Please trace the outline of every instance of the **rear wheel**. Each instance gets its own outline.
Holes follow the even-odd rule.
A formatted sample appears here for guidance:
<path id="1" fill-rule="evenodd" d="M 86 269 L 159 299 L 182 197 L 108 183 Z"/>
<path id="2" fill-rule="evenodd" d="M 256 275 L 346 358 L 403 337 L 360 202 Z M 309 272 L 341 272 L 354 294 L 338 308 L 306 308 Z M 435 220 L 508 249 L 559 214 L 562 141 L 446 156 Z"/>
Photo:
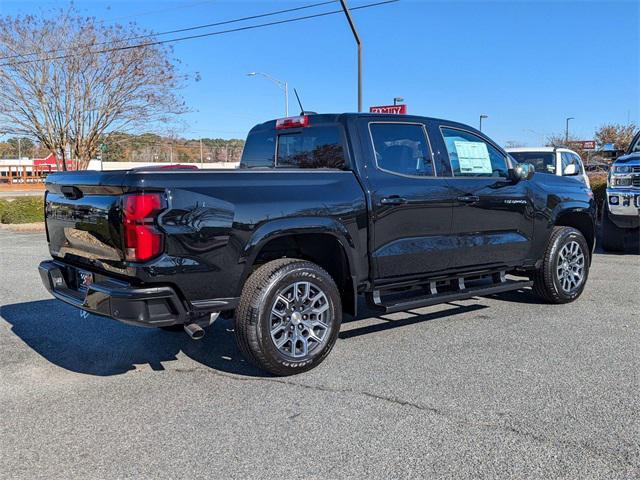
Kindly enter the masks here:
<path id="1" fill-rule="evenodd" d="M 294 259 L 280 259 L 268 263 L 258 268 L 249 278 L 244 287 L 238 307 L 235 313 L 235 328 L 238 345 L 245 357 L 255 365 L 276 375 L 290 375 L 311 369 L 323 361 L 335 345 L 342 318 L 340 295 L 334 281 L 328 273 L 316 264 L 306 261 Z"/>
<path id="2" fill-rule="evenodd" d="M 534 284 L 533 289 L 535 294 L 547 302 L 559 304 L 572 302 L 580 296 L 585 286 L 588 277 L 590 261 L 590 254 L 587 242 L 582 234 L 576 229 L 569 227 L 554 227 L 547 246 L 541 267 L 535 271 L 532 277 Z"/>

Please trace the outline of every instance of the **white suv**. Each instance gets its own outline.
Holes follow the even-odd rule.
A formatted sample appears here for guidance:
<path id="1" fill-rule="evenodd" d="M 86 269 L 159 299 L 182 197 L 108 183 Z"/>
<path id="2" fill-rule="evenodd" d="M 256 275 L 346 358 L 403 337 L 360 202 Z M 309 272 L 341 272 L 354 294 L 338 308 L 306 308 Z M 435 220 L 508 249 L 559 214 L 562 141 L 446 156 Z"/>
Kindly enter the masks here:
<path id="1" fill-rule="evenodd" d="M 536 173 L 542 173 L 553 174 L 559 176 L 570 176 L 581 181 L 590 187 L 590 183 L 581 158 L 577 153 L 569 149 L 560 147 L 527 147 L 523 148 L 507 148 L 506 150 L 518 163 L 529 163 L 534 165 Z"/>

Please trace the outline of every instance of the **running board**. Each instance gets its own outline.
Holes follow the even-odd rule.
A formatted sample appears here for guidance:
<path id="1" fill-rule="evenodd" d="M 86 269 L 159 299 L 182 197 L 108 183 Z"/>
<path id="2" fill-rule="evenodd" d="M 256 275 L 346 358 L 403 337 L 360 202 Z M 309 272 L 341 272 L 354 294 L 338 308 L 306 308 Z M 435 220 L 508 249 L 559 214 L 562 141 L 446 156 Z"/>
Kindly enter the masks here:
<path id="1" fill-rule="evenodd" d="M 500 282 L 489 285 L 474 286 L 466 288 L 464 286 L 464 282 L 461 278 L 461 289 L 457 290 L 431 294 L 427 296 L 394 303 L 383 303 L 378 292 L 374 292 L 374 308 L 382 310 L 383 313 L 392 313 L 424 307 L 447 302 L 466 299 L 478 296 L 485 296 L 519 289 L 532 286 L 533 281 L 526 281 L 504 280 Z M 435 292 L 434 285 L 430 289 Z"/>

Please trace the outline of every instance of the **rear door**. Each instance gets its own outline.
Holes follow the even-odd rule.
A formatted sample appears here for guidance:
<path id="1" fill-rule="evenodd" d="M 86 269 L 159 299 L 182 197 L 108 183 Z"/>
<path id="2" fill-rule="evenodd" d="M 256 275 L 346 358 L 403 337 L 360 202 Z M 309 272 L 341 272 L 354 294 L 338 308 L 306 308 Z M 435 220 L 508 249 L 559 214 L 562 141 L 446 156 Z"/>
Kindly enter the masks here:
<path id="1" fill-rule="evenodd" d="M 432 151 L 425 124 L 419 121 L 378 121 L 370 117 L 359 119 L 359 129 L 364 155 L 365 170 L 362 178 L 370 195 L 371 218 L 370 249 L 374 278 L 379 279 L 396 279 L 400 277 L 421 275 L 440 271 L 448 268 L 450 258 L 448 254 L 454 247 L 451 232 L 452 203 L 446 179 L 439 176 L 439 170 Z"/>
<path id="2" fill-rule="evenodd" d="M 532 243 L 533 223 L 532 193 L 529 181 L 514 182 L 508 178 L 509 161 L 507 154 L 480 133 L 457 125 L 440 124 L 437 142 L 441 145 L 440 152 L 450 162 L 452 175 L 450 183 L 454 200 L 452 212 L 452 233 L 457 239 L 457 248 L 451 266 L 457 269 L 471 269 L 507 265 L 516 265 L 529 256 Z"/>

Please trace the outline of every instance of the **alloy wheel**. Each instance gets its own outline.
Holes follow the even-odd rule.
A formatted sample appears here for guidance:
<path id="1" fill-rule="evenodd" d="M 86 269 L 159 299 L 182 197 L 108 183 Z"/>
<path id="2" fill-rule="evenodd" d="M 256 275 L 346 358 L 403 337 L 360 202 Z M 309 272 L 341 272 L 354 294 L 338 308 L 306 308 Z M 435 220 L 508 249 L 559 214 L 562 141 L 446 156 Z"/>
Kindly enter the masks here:
<path id="1" fill-rule="evenodd" d="M 329 337 L 331 326 L 331 315 L 330 306 L 327 296 L 322 289 L 312 282 L 303 281 L 294 283 L 280 291 L 273 303 L 270 315 L 270 332 L 272 341 L 278 350 L 285 355 L 298 359 L 305 357 L 323 347 Z"/>
<path id="2" fill-rule="evenodd" d="M 580 287 L 584 281 L 585 271 L 585 256 L 579 243 L 575 241 L 571 241 L 563 246 L 558 256 L 556 267 L 556 275 L 562 290 L 568 293 L 573 291 Z"/>

